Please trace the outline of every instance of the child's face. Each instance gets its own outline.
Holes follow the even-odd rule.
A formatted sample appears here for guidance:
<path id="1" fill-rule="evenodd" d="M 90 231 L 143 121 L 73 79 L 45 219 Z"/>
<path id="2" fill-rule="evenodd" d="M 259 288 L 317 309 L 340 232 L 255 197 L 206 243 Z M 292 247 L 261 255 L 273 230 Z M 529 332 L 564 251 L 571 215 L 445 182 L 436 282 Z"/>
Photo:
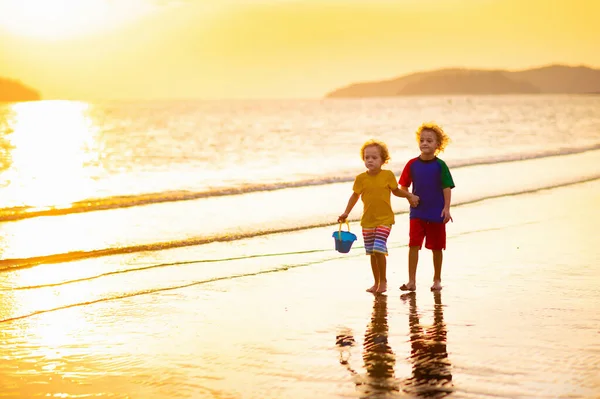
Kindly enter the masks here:
<path id="1" fill-rule="evenodd" d="M 439 145 L 435 132 L 428 130 L 423 130 L 420 136 L 419 147 L 423 156 L 430 157 L 434 156 L 437 149 L 438 149 Z"/>
<path id="2" fill-rule="evenodd" d="M 381 152 L 379 147 L 375 146 L 369 146 L 364 149 L 364 159 L 365 165 L 370 172 L 376 172 L 380 170 L 383 164 L 383 160 L 381 156 Z"/>

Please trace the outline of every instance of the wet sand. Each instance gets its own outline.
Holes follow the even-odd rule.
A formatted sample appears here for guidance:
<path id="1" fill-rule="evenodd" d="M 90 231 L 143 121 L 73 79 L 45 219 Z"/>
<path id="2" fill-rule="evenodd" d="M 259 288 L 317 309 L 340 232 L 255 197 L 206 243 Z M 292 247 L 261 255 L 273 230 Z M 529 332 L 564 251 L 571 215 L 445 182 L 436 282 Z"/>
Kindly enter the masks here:
<path id="1" fill-rule="evenodd" d="M 600 394 L 600 293 L 599 286 L 600 250 L 598 243 L 600 181 L 596 181 L 527 194 L 493 199 L 454 208 L 444 265 L 444 290 L 437 296 L 429 291 L 432 273 L 431 256 L 422 251 L 416 293 L 405 295 L 397 288 L 406 278 L 407 215 L 400 215 L 391 235 L 388 263 L 389 292 L 377 297 L 363 291 L 372 284 L 368 262 L 358 242 L 348 255 L 333 252 L 332 227 L 259 237 L 240 241 L 42 266 L 1 274 L 0 315 L 0 398 L 61 397 L 130 398 L 371 398 L 404 397 L 499 398 L 598 398 Z M 184 263 L 187 259 L 205 259 L 228 261 Z M 140 270 L 122 273 L 135 265 Z M 142 268 L 170 262 L 177 264 Z M 81 281 L 64 284 L 69 278 Z"/>

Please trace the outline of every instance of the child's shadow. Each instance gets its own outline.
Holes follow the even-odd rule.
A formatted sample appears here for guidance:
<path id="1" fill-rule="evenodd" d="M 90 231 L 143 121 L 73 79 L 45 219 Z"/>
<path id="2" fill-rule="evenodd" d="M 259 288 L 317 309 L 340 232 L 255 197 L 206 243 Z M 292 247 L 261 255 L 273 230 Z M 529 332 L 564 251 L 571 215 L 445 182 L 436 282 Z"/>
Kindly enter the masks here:
<path id="1" fill-rule="evenodd" d="M 411 351 L 410 359 L 413 365 L 413 372 L 411 377 L 404 381 L 403 391 L 424 398 L 441 398 L 451 394 L 453 390 L 451 368 L 448 356 L 446 342 L 447 331 L 443 316 L 443 308 L 440 292 L 434 292 L 434 298 L 433 325 L 425 328 L 420 323 L 416 300 L 416 294 L 412 292 L 401 296 L 402 300 L 409 302 L 409 320 Z"/>
<path id="2" fill-rule="evenodd" d="M 416 294 L 412 292 L 401 296 L 401 300 L 409 302 L 409 320 L 411 351 L 410 360 L 413 366 L 412 377 L 405 379 L 394 378 L 394 369 L 396 361 L 395 355 L 388 343 L 388 324 L 387 295 L 375 295 L 371 320 L 366 329 L 363 347 L 363 359 L 366 375 L 360 375 L 349 364 L 350 349 L 355 343 L 351 330 L 341 331 L 336 337 L 336 344 L 340 352 L 340 361 L 351 373 L 361 398 L 382 398 L 399 396 L 400 390 L 414 397 L 429 398 L 441 398 L 453 393 L 451 369 L 446 348 L 446 326 L 443 319 L 443 311 L 440 292 L 434 293 L 434 322 L 432 326 L 424 329 L 420 323 L 416 301 Z"/>

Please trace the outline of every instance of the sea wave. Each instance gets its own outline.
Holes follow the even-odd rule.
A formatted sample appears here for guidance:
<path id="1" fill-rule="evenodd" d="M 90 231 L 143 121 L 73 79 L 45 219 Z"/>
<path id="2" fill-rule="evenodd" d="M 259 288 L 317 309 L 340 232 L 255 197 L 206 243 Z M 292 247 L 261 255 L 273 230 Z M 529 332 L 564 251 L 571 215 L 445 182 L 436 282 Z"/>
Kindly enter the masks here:
<path id="1" fill-rule="evenodd" d="M 44 207 L 25 206 L 0 208 L 0 222 L 13 221 L 44 216 L 54 216 L 141 206 L 160 203 L 195 200 L 204 198 L 239 195 L 256 192 L 265 192 L 286 189 L 325 185 L 352 181 L 356 171 L 347 171 L 334 176 L 327 176 L 295 181 L 258 184 L 194 191 L 168 191 L 135 195 L 112 196 L 101 198 L 92 198 L 80 201 L 74 202 L 68 206 Z M 448 165 L 454 169 L 483 165 L 499 164 L 518 161 L 539 159 L 551 157 L 584 153 L 600 149 L 600 142 L 584 147 L 567 147 L 539 152 L 511 154 L 500 156 L 462 160 L 447 161 Z"/>
<path id="2" fill-rule="evenodd" d="M 243 231 L 238 234 L 227 233 L 223 234 L 215 234 L 184 239 L 136 245 L 110 247 L 85 251 L 76 251 L 21 258 L 9 258 L 0 260 L 0 272 L 6 272 L 34 267 L 45 264 L 62 263 L 107 256 L 152 251 L 157 251 L 206 244 L 216 242 L 226 242 L 239 240 L 271 234 L 285 233 L 289 232 L 329 226 L 332 225 L 331 221 L 314 223 L 309 220 L 293 227 L 267 227 Z M 574 177 L 570 180 L 551 184 L 538 185 L 534 187 L 498 193 L 490 193 L 470 196 L 454 202 L 453 206 L 462 206 L 491 199 L 524 194 L 583 183 L 600 179 L 600 172 L 589 176 Z M 307 252 L 321 252 L 320 248 Z M 407 213 L 403 211 L 396 214 Z"/>

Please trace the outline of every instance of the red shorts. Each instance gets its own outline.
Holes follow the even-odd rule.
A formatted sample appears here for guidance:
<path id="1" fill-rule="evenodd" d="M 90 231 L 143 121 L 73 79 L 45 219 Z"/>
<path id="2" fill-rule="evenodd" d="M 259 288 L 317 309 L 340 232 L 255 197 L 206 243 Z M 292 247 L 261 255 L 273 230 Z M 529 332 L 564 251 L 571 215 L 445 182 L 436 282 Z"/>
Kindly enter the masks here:
<path id="1" fill-rule="evenodd" d="M 417 247 L 421 248 L 425 238 L 425 248 L 432 250 L 441 250 L 446 248 L 446 232 L 444 223 L 429 222 L 424 220 L 415 218 L 416 219 L 410 219 L 409 242 L 409 247 Z"/>

